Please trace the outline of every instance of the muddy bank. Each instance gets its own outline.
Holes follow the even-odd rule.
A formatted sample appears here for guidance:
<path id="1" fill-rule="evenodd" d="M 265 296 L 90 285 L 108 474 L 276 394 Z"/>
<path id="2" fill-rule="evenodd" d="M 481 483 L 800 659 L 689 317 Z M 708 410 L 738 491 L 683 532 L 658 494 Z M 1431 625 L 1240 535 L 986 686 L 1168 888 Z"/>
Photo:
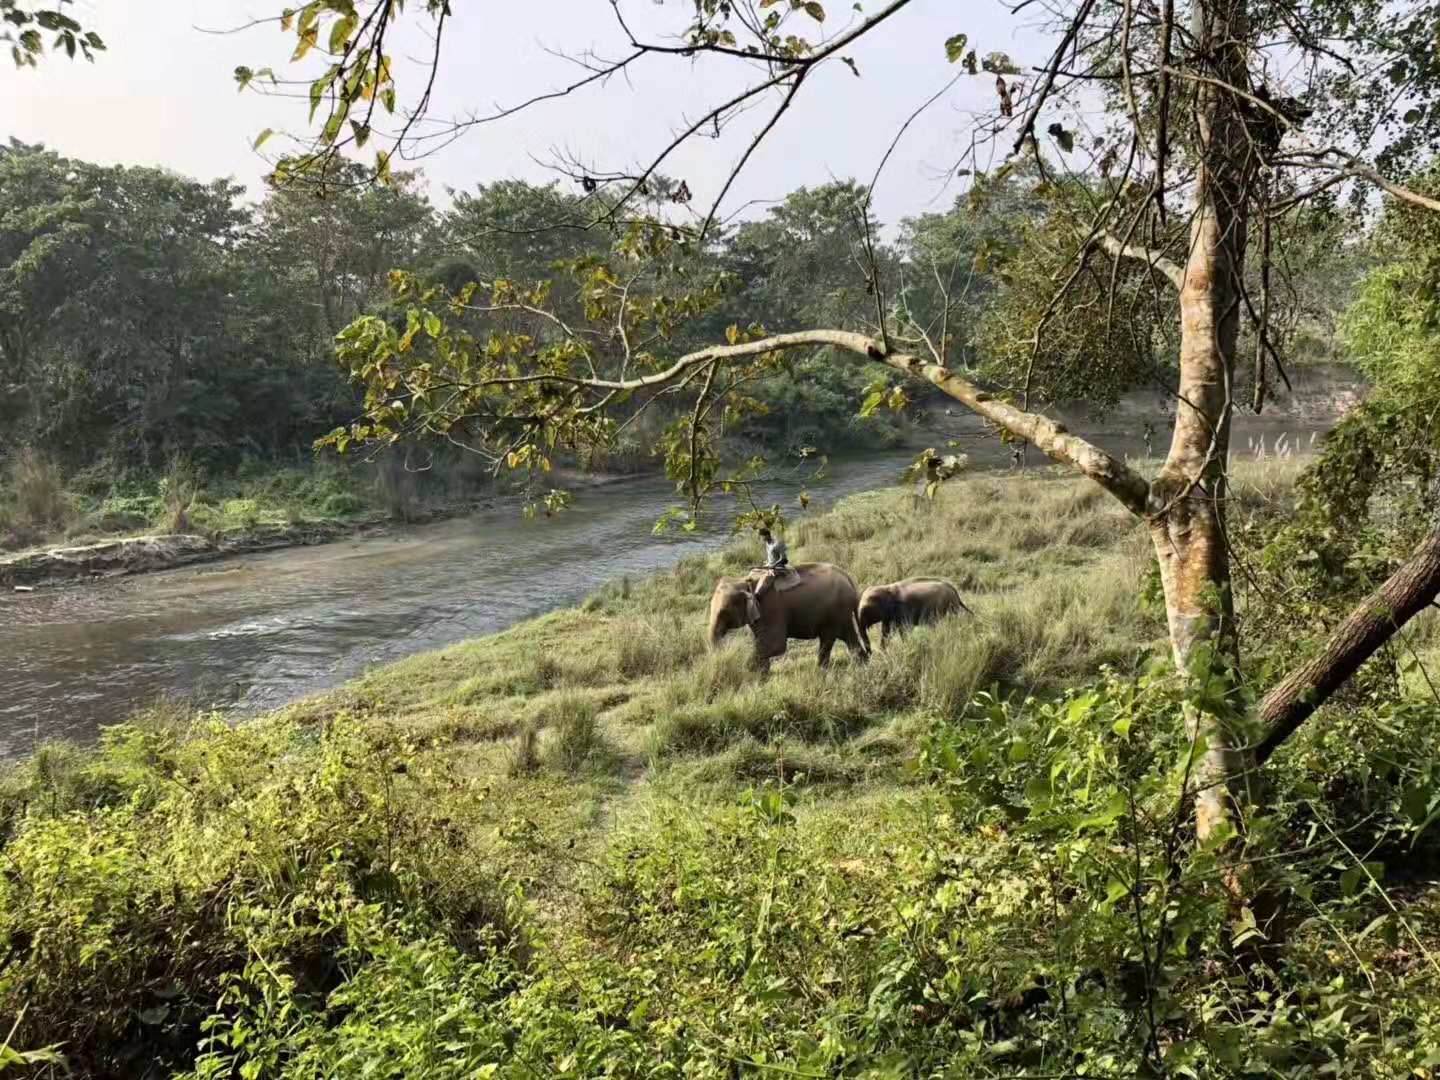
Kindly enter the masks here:
<path id="1" fill-rule="evenodd" d="M 375 523 L 325 523 L 275 524 L 217 537 L 183 534 L 138 536 L 34 551 L 0 559 L 0 586 L 25 589 L 112 577 L 180 567 L 230 556 L 326 542 L 344 538 L 384 533 L 385 526 Z"/>
<path id="2" fill-rule="evenodd" d="M 266 524 L 213 536 L 194 534 L 162 534 L 121 537 L 33 550 L 0 557 L 0 588 L 27 590 L 178 568 L 234 556 L 387 535 L 396 530 L 458 518 L 522 500 L 522 496 L 500 496 L 424 509 L 401 521 L 379 515 L 345 521 L 304 521 Z M 574 490 L 585 490 L 647 478 L 643 475 L 593 475 L 557 473 L 556 484 Z"/>

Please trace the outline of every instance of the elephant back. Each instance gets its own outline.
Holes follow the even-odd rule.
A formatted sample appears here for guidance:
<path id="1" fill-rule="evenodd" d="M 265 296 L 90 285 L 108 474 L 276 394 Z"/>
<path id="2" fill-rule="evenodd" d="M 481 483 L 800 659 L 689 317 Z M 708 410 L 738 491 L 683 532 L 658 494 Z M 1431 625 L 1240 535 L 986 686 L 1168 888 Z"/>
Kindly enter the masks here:
<path id="1" fill-rule="evenodd" d="M 784 575 L 792 579 L 784 588 L 795 589 L 806 587 L 832 587 L 837 585 L 846 586 L 858 598 L 858 590 L 847 573 L 836 565 L 828 563 L 792 563 L 789 567 L 793 575 Z M 753 588 L 768 572 L 764 570 L 753 570 L 746 578 Z M 783 591 L 781 587 L 777 585 L 777 591 Z"/>

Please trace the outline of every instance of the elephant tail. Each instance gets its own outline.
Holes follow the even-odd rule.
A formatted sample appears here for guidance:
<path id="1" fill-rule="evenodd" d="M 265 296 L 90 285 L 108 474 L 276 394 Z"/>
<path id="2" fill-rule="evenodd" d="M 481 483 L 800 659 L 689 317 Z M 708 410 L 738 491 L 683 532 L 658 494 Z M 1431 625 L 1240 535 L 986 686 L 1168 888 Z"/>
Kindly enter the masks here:
<path id="1" fill-rule="evenodd" d="M 956 601 L 960 609 L 974 618 L 978 618 L 975 612 L 967 606 L 960 594 L 958 588 L 952 582 L 950 585 L 955 596 Z"/>
<path id="2" fill-rule="evenodd" d="M 852 627 L 863 648 L 866 655 L 870 655 L 873 651 L 865 629 L 858 619 L 858 611 L 852 611 L 851 616 Z"/>

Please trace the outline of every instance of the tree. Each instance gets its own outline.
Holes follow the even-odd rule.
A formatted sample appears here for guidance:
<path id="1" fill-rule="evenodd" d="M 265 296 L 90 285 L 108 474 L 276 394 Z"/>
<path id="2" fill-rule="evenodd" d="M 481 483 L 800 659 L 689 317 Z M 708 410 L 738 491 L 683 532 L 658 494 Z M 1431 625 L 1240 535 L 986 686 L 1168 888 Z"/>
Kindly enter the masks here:
<path id="1" fill-rule="evenodd" d="M 154 468 L 174 449 L 220 465 L 240 451 L 232 432 L 244 429 L 248 449 L 267 454 L 308 441 L 354 409 L 354 401 L 330 358 L 330 336 L 285 263 L 268 262 L 241 189 L 225 180 L 202 184 L 154 169 L 101 167 L 14 143 L 0 154 L 0 396 L 0 450 L 29 444 L 46 448 L 67 463 L 91 462 L 103 454 L 116 468 Z"/>
<path id="2" fill-rule="evenodd" d="M 336 162 L 328 175 L 330 183 L 322 189 L 272 184 L 261 206 L 252 244 L 253 254 L 309 303 L 327 337 L 336 333 L 358 315 L 385 298 L 389 271 L 395 266 L 412 265 L 427 243 L 434 221 L 432 208 L 421 191 L 416 174 L 396 174 L 388 186 L 371 188 L 363 184 L 363 172 L 356 166 Z"/>
<path id="3" fill-rule="evenodd" d="M 371 395 L 368 419 L 347 438 L 388 438 L 416 429 L 446 428 L 483 401 L 491 415 L 530 424 L 522 444 L 540 456 L 553 436 L 605 431 L 598 419 L 610 405 L 636 395 L 684 391 L 695 396 L 688 484 L 719 374 L 800 347 L 828 346 L 867 365 L 931 384 L 993 424 L 1094 480 L 1143 521 L 1152 538 L 1176 665 L 1202 681 L 1239 679 L 1240 650 L 1233 614 L 1225 516 L 1227 452 L 1244 324 L 1252 328 L 1254 381 L 1262 388 L 1280 364 L 1271 324 L 1273 249 L 1287 215 L 1317 199 L 1369 185 L 1434 212 L 1440 203 L 1396 179 L 1440 131 L 1429 4 L 1369 5 L 1340 0 L 1294 5 L 1285 0 L 1079 1 L 1057 15 L 1055 50 L 1031 80 L 1003 53 L 978 58 L 962 33 L 942 45 L 968 76 L 994 81 L 998 109 L 978 134 L 1010 147 L 1003 173 L 1028 158 L 1043 179 L 1066 173 L 1084 151 L 1105 183 L 1075 250 L 1072 269 L 1042 312 L 1033 336 L 1038 353 L 1051 318 L 1065 318 L 1071 287 L 1094 260 L 1108 261 L 1112 283 L 1127 263 L 1172 297 L 1178 315 L 1174 426 L 1169 453 L 1152 480 L 1032 408 L 1024 396 L 987 387 L 950 366 L 943 344 L 907 352 L 906 333 L 883 302 L 871 334 L 839 327 L 734 328 L 727 344 L 704 347 L 617 378 L 580 371 L 564 350 L 458 342 L 446 333 L 432 294 L 409 293 L 422 322 L 436 319 L 420 350 L 415 335 L 391 338 L 362 323 L 349 330 L 348 355 Z M 646 166 L 604 175 L 629 189 L 606 212 L 626 212 L 677 146 L 771 97 L 777 102 L 735 163 L 738 172 L 757 143 L 777 128 L 816 65 L 844 60 L 847 46 L 882 29 L 911 5 L 895 0 L 830 37 L 823 36 L 824 5 L 738 7 L 723 0 L 700 0 L 680 43 L 639 41 L 615 7 L 628 52 L 559 92 L 576 92 L 635 64 L 678 55 L 751 65 L 758 73 L 742 91 L 681 126 L 677 137 Z M 1202 702 L 1185 716 L 1198 756 L 1193 776 L 1197 835 L 1235 856 L 1249 808 L 1264 801 L 1255 746 L 1266 742 L 1230 709 Z M 337 18 L 330 42 L 341 58 L 317 86 L 330 95 L 330 118 L 309 157 L 280 165 L 289 176 L 313 171 L 346 142 L 336 123 L 364 98 L 344 80 L 353 56 L 377 49 L 374 17 L 355 33 L 347 15 Z M 1282 681 L 1261 715 L 1308 716 L 1333 687 L 1313 670 Z M 1068 105 L 1098 92 L 1117 122 L 1089 143 L 1065 124 Z M 694 214 L 696 243 L 708 237 L 734 172 Z M 1227 880 L 1238 905 L 1250 894 L 1238 858 Z M 1435 595 L 1429 574 L 1407 578 L 1403 589 Z M 320 4 L 306 8 L 311 34 L 326 17 Z M 438 39 L 449 4 L 430 5 Z M 661 220 L 647 236 L 655 240 L 678 226 Z M 1378 637 L 1361 633 L 1358 655 L 1361 660 Z M 1398 121 L 1394 101 L 1413 105 Z M 512 447 L 506 460 L 534 460 Z"/>

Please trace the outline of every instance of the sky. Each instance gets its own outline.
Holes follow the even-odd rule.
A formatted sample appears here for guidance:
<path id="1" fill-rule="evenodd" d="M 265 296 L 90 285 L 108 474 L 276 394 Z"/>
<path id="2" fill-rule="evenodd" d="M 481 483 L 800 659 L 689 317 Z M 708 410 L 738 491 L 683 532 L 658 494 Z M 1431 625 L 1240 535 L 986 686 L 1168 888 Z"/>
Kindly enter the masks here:
<path id="1" fill-rule="evenodd" d="M 236 93 L 235 66 L 284 68 L 294 42 L 269 23 L 234 33 L 216 33 L 277 12 L 283 0 L 77 0 L 72 10 L 108 43 L 94 64 L 49 55 L 36 71 L 0 66 L 0 138 L 10 136 L 95 162 L 162 166 L 202 180 L 230 176 L 256 191 L 268 164 L 251 146 L 260 130 L 304 132 L 304 103 Z M 799 186 L 853 176 L 868 181 L 905 118 L 956 74 L 944 53 L 944 39 L 964 31 L 981 54 L 1003 50 L 1024 67 L 1044 62 L 1047 40 L 996 0 L 917 0 L 848 51 L 861 75 L 836 62 L 818 69 L 727 196 L 725 213 L 756 207 Z M 604 168 L 629 168 L 650 160 L 675 132 L 756 74 L 746 61 L 653 57 L 629 76 L 534 108 L 503 122 L 480 127 L 421 161 L 400 166 L 422 168 L 437 202 L 445 202 L 445 190 L 514 177 L 542 182 L 556 177 L 549 165 L 560 152 Z M 616 57 L 625 44 L 608 0 L 454 0 L 431 116 L 442 118 L 492 110 L 552 89 L 576 78 L 574 57 L 588 50 Z M 962 79 L 913 124 L 885 167 L 875 198 L 880 221 L 947 208 L 963 185 L 951 172 L 970 141 L 975 117 L 995 106 L 993 75 Z M 692 139 L 664 170 L 690 184 L 697 205 L 708 207 L 751 136 L 769 115 L 768 109 L 743 116 L 718 139 Z M 618 0 L 639 37 L 657 42 L 682 32 L 693 10 L 693 0 Z M 429 43 L 415 32 L 395 50 L 402 88 L 419 80 Z M 827 0 L 830 34 L 857 18 L 847 0 Z M 265 153 L 284 148 L 272 139 Z"/>

